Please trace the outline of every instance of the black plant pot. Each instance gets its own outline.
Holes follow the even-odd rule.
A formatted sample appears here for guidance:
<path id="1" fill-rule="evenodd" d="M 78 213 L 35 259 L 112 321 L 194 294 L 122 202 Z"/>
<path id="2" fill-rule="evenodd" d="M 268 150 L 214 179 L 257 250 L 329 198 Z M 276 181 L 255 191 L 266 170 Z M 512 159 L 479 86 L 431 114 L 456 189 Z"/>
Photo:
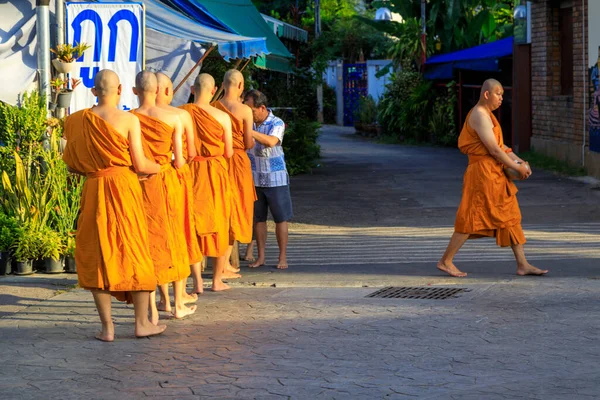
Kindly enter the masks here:
<path id="1" fill-rule="evenodd" d="M 65 259 L 65 272 L 70 273 L 75 273 L 77 272 L 76 265 L 74 257 L 68 256 Z"/>
<path id="2" fill-rule="evenodd" d="M 45 270 L 45 263 L 44 259 L 36 259 L 32 261 L 33 270 L 36 272 L 44 272 Z"/>
<path id="3" fill-rule="evenodd" d="M 33 274 L 33 262 L 32 260 L 29 260 L 21 262 L 16 261 L 16 267 L 15 274 L 20 275 L 28 275 Z"/>
<path id="4" fill-rule="evenodd" d="M 11 274 L 12 270 L 12 258 L 8 252 L 4 252 L 0 253 L 0 275 L 7 275 Z"/>
<path id="5" fill-rule="evenodd" d="M 47 258 L 44 260 L 45 268 L 45 273 L 52 274 L 63 273 L 64 271 L 64 259 L 65 258 L 61 257 L 57 260 L 56 260 L 52 258 Z"/>

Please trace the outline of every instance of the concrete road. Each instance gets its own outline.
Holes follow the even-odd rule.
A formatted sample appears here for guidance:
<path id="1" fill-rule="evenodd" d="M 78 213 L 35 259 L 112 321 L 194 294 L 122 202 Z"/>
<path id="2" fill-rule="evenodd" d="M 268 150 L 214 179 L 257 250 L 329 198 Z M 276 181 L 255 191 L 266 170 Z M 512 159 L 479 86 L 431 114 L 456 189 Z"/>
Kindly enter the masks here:
<path id="1" fill-rule="evenodd" d="M 516 277 L 510 249 L 498 249 L 490 239 L 469 242 L 456 260 L 471 275 L 463 280 L 441 275 L 434 266 L 447 243 L 458 203 L 466 158 L 454 149 L 382 145 L 358 138 L 345 129 L 325 127 L 322 138 L 323 162 L 313 174 L 294 178 L 292 186 L 296 218 L 290 229 L 290 270 L 280 272 L 272 268 L 276 261 L 276 247 L 271 235 L 267 266 L 254 270 L 242 267 L 243 277 L 230 292 L 203 294 L 196 314 L 182 321 L 164 318 L 169 327 L 162 337 L 135 340 L 132 330 L 132 311 L 129 306 L 113 303 L 118 341 L 109 345 L 92 339 L 99 326 L 91 295 L 83 290 L 72 290 L 73 275 L 0 278 L 0 366 L 0 399 L 132 399 L 154 397 L 181 399 L 217 398 L 222 399 L 591 399 L 600 398 L 600 192 L 588 184 L 536 171 L 531 179 L 519 184 L 528 255 L 535 264 L 552 270 L 546 278 Z M 372 298 L 365 297 L 386 286 L 417 287 L 416 295 L 435 288 L 465 290 L 447 299 Z"/>

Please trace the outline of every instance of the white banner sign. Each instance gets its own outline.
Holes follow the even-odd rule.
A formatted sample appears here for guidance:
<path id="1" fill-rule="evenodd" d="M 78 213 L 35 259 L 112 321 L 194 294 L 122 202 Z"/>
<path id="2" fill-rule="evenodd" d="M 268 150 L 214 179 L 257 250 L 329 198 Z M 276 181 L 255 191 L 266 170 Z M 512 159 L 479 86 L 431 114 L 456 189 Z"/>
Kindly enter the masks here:
<path id="1" fill-rule="evenodd" d="M 119 75 L 122 86 L 121 100 L 119 106 L 123 111 L 138 107 L 138 100 L 132 91 L 135 81 L 136 74 L 144 68 L 144 9 L 141 3 L 118 2 L 112 3 L 83 3 L 77 2 L 66 4 L 67 36 L 67 43 L 73 44 L 82 42 L 91 46 L 76 62 L 70 77 L 78 78 L 83 81 L 74 91 L 71 103 L 71 113 L 97 104 L 97 100 L 90 90 L 94 85 L 94 78 L 97 72 L 103 69 L 111 69 Z"/>

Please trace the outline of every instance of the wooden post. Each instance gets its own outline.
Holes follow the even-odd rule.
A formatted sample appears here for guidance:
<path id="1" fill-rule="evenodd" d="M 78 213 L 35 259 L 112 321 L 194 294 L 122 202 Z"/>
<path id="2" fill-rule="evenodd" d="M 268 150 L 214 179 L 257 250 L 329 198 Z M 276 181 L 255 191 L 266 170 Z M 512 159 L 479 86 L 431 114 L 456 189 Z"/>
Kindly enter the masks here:
<path id="1" fill-rule="evenodd" d="M 172 93 L 176 93 L 187 80 L 191 75 L 196 68 L 201 64 L 211 51 L 215 49 L 217 47 L 213 45 L 208 49 L 205 52 L 198 62 L 195 65 L 182 80 L 177 86 Z"/>

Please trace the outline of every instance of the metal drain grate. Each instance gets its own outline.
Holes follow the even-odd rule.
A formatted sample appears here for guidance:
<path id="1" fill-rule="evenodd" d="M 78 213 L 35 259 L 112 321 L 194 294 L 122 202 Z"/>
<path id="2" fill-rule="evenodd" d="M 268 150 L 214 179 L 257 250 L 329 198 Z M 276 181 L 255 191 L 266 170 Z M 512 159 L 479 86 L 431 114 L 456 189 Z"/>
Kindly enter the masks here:
<path id="1" fill-rule="evenodd" d="M 458 294 L 470 291 L 469 289 L 463 288 L 426 287 L 387 287 L 365 296 L 368 298 L 393 298 L 416 299 L 430 299 L 441 300 L 454 297 Z"/>

